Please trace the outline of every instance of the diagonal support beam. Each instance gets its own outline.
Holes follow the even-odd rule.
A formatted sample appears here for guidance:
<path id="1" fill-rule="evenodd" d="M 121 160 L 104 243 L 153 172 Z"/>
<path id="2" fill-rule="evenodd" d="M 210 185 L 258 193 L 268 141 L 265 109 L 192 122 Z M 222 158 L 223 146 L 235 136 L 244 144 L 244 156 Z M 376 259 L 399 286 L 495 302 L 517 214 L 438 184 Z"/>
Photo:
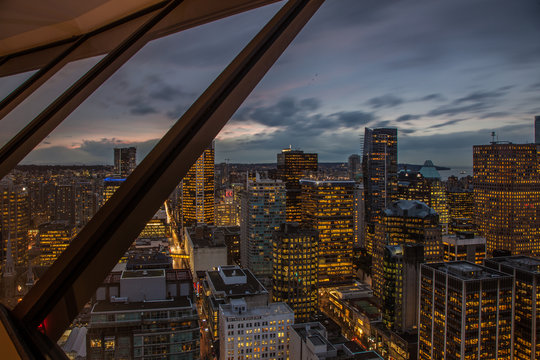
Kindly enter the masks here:
<path id="1" fill-rule="evenodd" d="M 0 150 L 0 179 L 4 177 L 27 155 L 42 141 L 73 111 L 104 82 L 150 40 L 149 32 L 184 0 L 170 0 L 168 4 L 140 27 L 116 48 L 100 61 L 26 126 Z"/>
<path id="2" fill-rule="evenodd" d="M 23 101 L 69 62 L 71 61 L 70 56 L 88 37 L 86 36 L 80 36 L 66 49 L 46 65 L 34 74 L 19 86 L 1 101 L 0 102 L 0 120 L 1 120 Z"/>
<path id="3" fill-rule="evenodd" d="M 290 43 L 325 0 L 290 0 L 241 52 L 189 109 L 175 124 L 81 232 L 76 237 L 65 251 L 17 306 L 13 311 L 14 316 L 30 327 L 42 324 L 46 335 L 54 341 L 58 339 L 140 232 L 174 189 L 206 147 L 211 142 Z"/>

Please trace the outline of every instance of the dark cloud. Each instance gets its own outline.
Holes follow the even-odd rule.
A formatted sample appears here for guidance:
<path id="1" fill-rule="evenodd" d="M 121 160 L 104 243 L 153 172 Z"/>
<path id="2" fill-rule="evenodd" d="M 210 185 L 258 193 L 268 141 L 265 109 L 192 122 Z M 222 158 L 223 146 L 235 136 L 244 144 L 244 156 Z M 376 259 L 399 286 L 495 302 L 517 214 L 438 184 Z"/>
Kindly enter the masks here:
<path id="1" fill-rule="evenodd" d="M 450 125 L 454 125 L 455 124 L 463 121 L 467 119 L 453 119 L 455 120 L 450 120 L 445 122 L 436 124 L 431 126 L 428 127 L 430 128 L 439 128 Z"/>
<path id="2" fill-rule="evenodd" d="M 128 104 L 129 108 L 129 112 L 134 115 L 143 115 L 156 114 L 160 112 L 154 107 L 144 102 L 137 101 L 133 101 Z"/>
<path id="3" fill-rule="evenodd" d="M 360 111 L 344 111 L 337 113 L 331 114 L 330 117 L 336 120 L 345 127 L 352 128 L 356 128 L 364 125 L 376 119 L 375 115 L 372 113 L 368 113 Z"/>
<path id="4" fill-rule="evenodd" d="M 404 102 L 404 100 L 396 96 L 389 94 L 388 94 L 381 96 L 372 98 L 367 101 L 367 104 L 373 108 L 377 109 L 382 108 L 386 108 L 398 106 Z"/>
<path id="5" fill-rule="evenodd" d="M 417 115 L 405 114 L 407 115 L 403 115 L 395 119 L 396 122 L 402 122 L 419 119 L 423 116 L 421 115 Z"/>
<path id="6" fill-rule="evenodd" d="M 423 97 L 418 100 L 420 101 L 443 101 L 447 99 L 441 94 L 435 93 L 434 94 L 430 94 Z"/>
<path id="7" fill-rule="evenodd" d="M 507 86 L 492 90 L 476 91 L 455 100 L 450 103 L 440 106 L 428 112 L 428 116 L 434 116 L 447 115 L 452 116 L 467 113 L 476 113 L 491 109 L 502 101 L 502 98 L 506 96 L 511 88 L 511 86 Z"/>
<path id="8" fill-rule="evenodd" d="M 494 112 L 488 113 L 480 117 L 483 119 L 489 118 L 506 117 L 511 116 L 511 113 L 507 112 L 499 111 L 501 112 Z"/>

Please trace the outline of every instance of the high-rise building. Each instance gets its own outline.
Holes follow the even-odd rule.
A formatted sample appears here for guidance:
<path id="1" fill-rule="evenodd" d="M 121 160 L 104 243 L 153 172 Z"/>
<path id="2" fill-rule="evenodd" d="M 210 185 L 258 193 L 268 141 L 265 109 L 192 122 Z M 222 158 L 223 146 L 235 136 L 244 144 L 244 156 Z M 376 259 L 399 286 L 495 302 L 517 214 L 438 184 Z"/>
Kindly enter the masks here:
<path id="1" fill-rule="evenodd" d="M 418 359 L 511 359 L 512 309 L 512 276 L 486 267 L 463 261 L 427 264 L 421 265 L 420 284 L 419 346 Z"/>
<path id="2" fill-rule="evenodd" d="M 439 214 L 439 220 L 443 233 L 447 233 L 449 219 L 448 218 L 448 208 L 445 188 L 440 175 L 436 168 L 430 160 L 427 160 L 421 168 L 417 171 L 413 171 L 405 169 L 398 172 L 398 198 L 404 200 L 417 200 L 425 203 Z"/>
<path id="3" fill-rule="evenodd" d="M 475 220 L 479 233 L 486 238 L 487 248 L 488 253 L 498 250 L 509 250 L 513 255 L 520 254 L 529 254 L 540 255 L 540 145 L 527 144 L 498 143 L 494 142 L 489 145 L 479 145 L 473 147 L 474 193 L 475 205 Z"/>
<path id="4" fill-rule="evenodd" d="M 364 144 L 362 164 L 363 170 L 363 175 L 365 207 L 365 245 L 369 253 L 372 254 L 372 244 L 375 231 L 375 225 L 380 217 L 381 213 L 392 201 L 397 200 L 397 173 L 398 169 L 397 142 L 397 129 L 393 128 L 374 128 L 376 129 L 365 128 Z"/>
<path id="5" fill-rule="evenodd" d="M 364 213 L 365 209 L 364 198 L 364 191 L 363 184 L 356 184 L 354 194 L 354 244 L 358 247 L 365 248 L 364 236 L 365 234 L 365 218 Z"/>
<path id="6" fill-rule="evenodd" d="M 318 266 L 318 235 L 315 230 L 308 228 L 303 228 L 297 223 L 287 223 L 281 225 L 280 229 L 274 233 L 272 250 L 273 258 L 272 297 L 272 302 L 285 302 L 293 309 L 296 323 L 308 321 L 311 315 L 317 312 L 318 306 L 318 288 L 317 284 Z"/>
<path id="7" fill-rule="evenodd" d="M 318 257 L 319 261 L 318 272 L 318 279 L 319 285 L 349 281 L 353 276 L 353 267 L 354 219 L 354 200 L 355 182 L 351 180 L 347 181 L 320 181 L 303 179 L 300 181 L 302 188 L 302 223 L 319 232 L 319 244 Z"/>
<path id="8" fill-rule="evenodd" d="M 219 198 L 216 199 L 215 210 L 215 222 L 217 226 L 240 226 L 240 208 L 239 203 L 235 200 L 234 193 L 234 189 L 225 189 Z"/>
<path id="9" fill-rule="evenodd" d="M 382 287 L 384 283 L 384 273 L 383 269 L 384 261 L 384 248 L 389 245 L 412 244 L 422 244 L 424 247 L 424 261 L 429 262 L 442 261 L 441 246 L 441 231 L 438 214 L 424 203 L 414 200 L 400 200 L 389 204 L 388 208 L 384 210 L 381 218 L 376 226 L 373 247 L 373 276 L 372 287 L 375 296 L 382 300 Z"/>
<path id="10" fill-rule="evenodd" d="M 348 161 L 348 175 L 351 180 L 358 180 L 361 175 L 362 170 L 361 163 L 361 159 L 360 155 L 356 154 L 353 154 L 349 156 Z"/>
<path id="11" fill-rule="evenodd" d="M 182 190 L 182 225 L 186 227 L 192 226 L 198 223 L 210 225 L 214 225 L 214 142 L 213 142 L 201 155 L 182 180 L 181 184 Z"/>
<path id="12" fill-rule="evenodd" d="M 315 153 L 305 153 L 301 150 L 283 149 L 281 153 L 277 155 L 277 168 L 278 178 L 282 180 L 285 185 L 286 191 L 286 222 L 300 222 L 302 213 L 301 208 L 301 192 L 300 179 L 305 177 L 311 173 L 316 173 L 318 169 L 318 155 Z"/>
<path id="13" fill-rule="evenodd" d="M 510 257 L 497 257 L 486 259 L 485 266 L 492 268 L 514 276 L 513 314 L 512 318 L 514 318 L 512 343 L 513 355 L 513 359 L 540 359 L 540 309 L 538 309 L 538 301 L 540 297 L 539 287 L 540 285 L 540 260 L 538 259 L 525 256 L 514 256 Z"/>
<path id="14" fill-rule="evenodd" d="M 87 359 L 158 359 L 200 359 L 200 337 L 199 318 L 196 305 L 193 301 L 192 281 L 189 270 L 144 269 L 146 270 L 127 270 L 120 273 L 114 273 L 107 277 L 104 286 L 100 287 L 96 293 L 97 301 L 92 308 L 86 337 L 87 351 Z"/>
<path id="15" fill-rule="evenodd" d="M 55 190 L 54 220 L 61 221 L 67 221 L 72 224 L 76 223 L 75 222 L 75 198 L 74 189 L 73 185 L 69 184 L 65 184 L 61 185 L 56 185 Z"/>
<path id="16" fill-rule="evenodd" d="M 75 223 L 84 226 L 93 216 L 97 212 L 98 208 L 98 198 L 95 184 L 91 182 L 80 182 L 75 185 L 74 191 L 75 205 Z"/>
<path id="17" fill-rule="evenodd" d="M 6 258 L 7 252 L 8 239 L 10 240 L 11 248 L 11 255 L 15 265 L 26 265 L 28 257 L 28 232 L 30 221 L 28 192 L 25 187 L 16 185 L 10 180 L 2 180 L 0 183 L 0 231 L 1 249 L 0 266 L 4 266 L 4 262 Z"/>
<path id="18" fill-rule="evenodd" d="M 102 201 L 102 205 L 106 203 L 126 179 L 124 178 L 112 177 L 108 177 L 104 179 L 103 190 Z"/>
<path id="19" fill-rule="evenodd" d="M 540 116 L 535 116 L 535 142 L 536 144 L 540 144 Z"/>
<path id="20" fill-rule="evenodd" d="M 453 234 L 460 231 L 474 231 L 474 193 L 472 189 L 450 189 L 446 192 L 449 215 L 449 233 Z"/>
<path id="21" fill-rule="evenodd" d="M 289 350 L 290 328 L 294 323 L 294 313 L 286 303 L 272 303 L 262 306 L 250 306 L 243 297 L 239 299 L 231 299 L 228 304 L 220 305 L 219 335 L 220 341 L 220 359 L 241 360 L 248 358 L 272 359 L 281 360 L 289 359 Z"/>
<path id="22" fill-rule="evenodd" d="M 207 271 L 206 278 L 202 281 L 203 286 L 202 311 L 208 321 L 208 326 L 210 335 L 215 344 L 219 342 L 219 333 L 220 305 L 228 304 L 233 299 L 244 299 L 247 303 L 253 307 L 259 307 L 268 305 L 269 295 L 267 290 L 249 269 L 244 269 L 236 265 L 232 266 L 217 266 L 217 270 Z"/>
<path id="23" fill-rule="evenodd" d="M 247 184 L 246 189 L 242 196 L 241 209 L 241 255 L 242 265 L 248 268 L 258 277 L 269 280 L 272 276 L 272 240 L 273 232 L 279 229 L 280 225 L 285 222 L 285 184 L 280 180 L 260 179 L 258 173 L 255 180 L 247 180 Z"/>
<path id="24" fill-rule="evenodd" d="M 218 240 L 225 243 L 227 250 L 227 264 L 239 265 L 241 263 L 240 246 L 240 226 L 221 226 L 216 228 L 213 232 L 213 236 Z"/>
<path id="25" fill-rule="evenodd" d="M 424 261 L 424 246 L 421 244 L 401 244 L 399 245 L 389 245 L 385 247 L 383 258 L 382 310 L 383 322 L 389 330 L 400 332 L 411 332 L 417 328 L 418 316 L 418 281 L 420 270 L 420 266 Z"/>
<path id="26" fill-rule="evenodd" d="M 474 232 L 458 232 L 455 234 L 443 235 L 442 239 L 443 253 L 443 261 L 467 261 L 481 265 L 482 265 L 486 255 L 486 239 L 475 235 Z"/>
<path id="27" fill-rule="evenodd" d="M 53 222 L 41 224 L 38 228 L 37 243 L 39 251 L 39 259 L 38 264 L 41 266 L 50 266 L 69 245 L 71 241 L 77 232 L 75 227 L 67 221 L 53 221 Z"/>
<path id="28" fill-rule="evenodd" d="M 127 148 L 114 148 L 114 173 L 121 177 L 125 177 L 129 176 L 136 166 L 136 147 L 129 147 Z"/>

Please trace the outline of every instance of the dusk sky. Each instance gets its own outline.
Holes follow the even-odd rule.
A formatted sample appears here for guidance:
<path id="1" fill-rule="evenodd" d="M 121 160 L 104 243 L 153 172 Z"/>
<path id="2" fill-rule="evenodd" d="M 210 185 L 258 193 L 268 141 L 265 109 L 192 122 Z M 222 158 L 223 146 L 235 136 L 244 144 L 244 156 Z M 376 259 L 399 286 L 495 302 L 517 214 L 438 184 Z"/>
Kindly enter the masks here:
<path id="1" fill-rule="evenodd" d="M 230 158 L 230 162 L 275 162 L 277 152 L 290 145 L 308 152 L 317 152 L 321 162 L 345 161 L 350 154 L 361 152 L 360 139 L 365 127 L 398 127 L 399 162 L 422 163 L 427 159 L 444 166 L 472 166 L 472 145 L 490 143 L 492 130 L 496 132 L 499 139 L 518 143 L 534 141 L 533 123 L 535 115 L 540 115 L 540 0 L 458 0 L 444 1 L 422 0 L 327 0 L 234 116 L 216 139 L 216 164 Z M 157 141 L 281 6 L 281 2 L 150 42 L 102 86 L 22 162 L 40 164 L 112 164 L 113 146 L 137 146 L 139 162 Z M 64 89 L 100 59 L 94 58 L 70 64 L 4 120 L 0 140 L 3 144 L 37 114 Z M 30 74 L 21 74 L 0 80 L 0 96 L 4 96 Z"/>

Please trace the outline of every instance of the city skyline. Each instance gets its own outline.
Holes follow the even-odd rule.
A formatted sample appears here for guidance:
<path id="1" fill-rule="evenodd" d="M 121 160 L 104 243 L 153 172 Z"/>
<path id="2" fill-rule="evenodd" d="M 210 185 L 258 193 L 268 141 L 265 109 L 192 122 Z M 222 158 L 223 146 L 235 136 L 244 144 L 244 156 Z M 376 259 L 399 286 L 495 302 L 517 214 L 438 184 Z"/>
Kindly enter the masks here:
<path id="1" fill-rule="evenodd" d="M 232 162 L 273 162 L 276 150 L 290 146 L 319 153 L 321 162 L 345 161 L 350 154 L 360 152 L 360 137 L 365 127 L 398 126 L 399 162 L 422 162 L 429 158 L 437 165 L 472 166 L 472 145 L 489 143 L 491 131 L 496 131 L 500 139 L 518 143 L 534 141 L 531 121 L 540 111 L 538 104 L 540 48 L 535 40 L 540 34 L 540 27 L 535 21 L 540 12 L 539 3 L 532 0 L 519 2 L 490 1 L 439 3 L 420 1 L 404 4 L 348 1 L 326 3 L 284 54 L 218 136 L 216 142 L 216 163 L 230 158 Z M 113 163 L 109 148 L 136 146 L 142 158 L 156 141 L 225 66 L 255 32 L 280 7 L 279 3 L 151 42 L 78 109 L 45 141 L 25 159 L 22 163 L 95 164 Z M 29 100 L 30 106 L 23 106 L 4 119 L 5 131 L 0 140 L 2 144 L 59 93 L 66 83 L 79 76 L 95 62 L 95 58 L 70 64 Z M 29 74 L 21 74 L 5 79 L 0 86 L 0 96 L 4 96 Z"/>

